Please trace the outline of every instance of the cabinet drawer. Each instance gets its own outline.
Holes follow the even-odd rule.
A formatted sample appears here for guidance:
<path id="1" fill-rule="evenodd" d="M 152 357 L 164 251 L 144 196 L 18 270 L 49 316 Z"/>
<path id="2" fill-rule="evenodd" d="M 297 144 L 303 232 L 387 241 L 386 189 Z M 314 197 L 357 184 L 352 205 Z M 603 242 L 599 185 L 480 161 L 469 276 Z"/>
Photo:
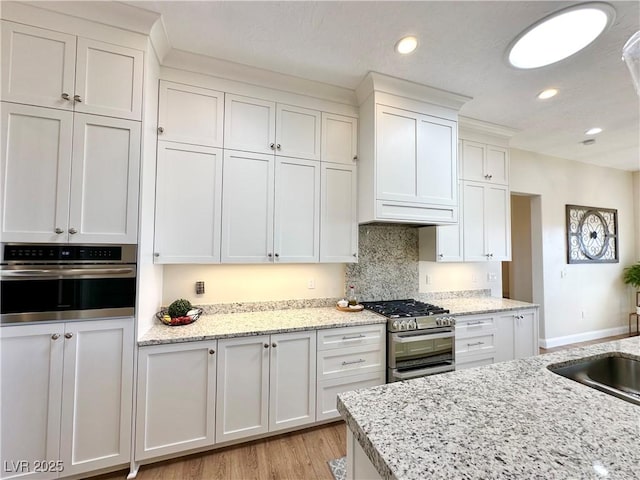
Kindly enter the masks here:
<path id="1" fill-rule="evenodd" d="M 460 370 L 478 367 L 488 365 L 495 363 L 495 353 L 483 353 L 476 355 L 467 355 L 460 358 L 456 357 L 455 366 L 455 370 Z"/>
<path id="2" fill-rule="evenodd" d="M 350 327 L 322 330 L 318 330 L 317 351 L 365 345 L 384 345 L 385 339 L 385 324 L 379 324 L 377 325 L 371 325 Z"/>
<path id="3" fill-rule="evenodd" d="M 385 383 L 385 372 L 381 371 L 360 375 L 356 375 L 326 380 L 318 382 L 317 391 L 316 421 L 326 420 L 341 417 L 337 410 L 337 395 L 344 392 L 380 385 Z"/>
<path id="4" fill-rule="evenodd" d="M 496 332 L 488 332 L 483 334 L 470 337 L 460 338 L 456 338 L 455 349 L 456 356 L 474 353 L 485 352 L 494 352 L 496 348 Z"/>
<path id="5" fill-rule="evenodd" d="M 384 371 L 385 366 L 384 349 L 377 346 L 364 345 L 366 346 L 351 347 L 337 350 L 337 349 L 318 352 L 317 375 L 318 380 L 323 380 L 370 372 Z"/>
<path id="6" fill-rule="evenodd" d="M 455 332 L 456 338 L 464 338 L 486 333 L 495 330 L 496 326 L 496 320 L 494 316 L 470 316 L 468 317 L 456 317 L 456 322 Z"/>

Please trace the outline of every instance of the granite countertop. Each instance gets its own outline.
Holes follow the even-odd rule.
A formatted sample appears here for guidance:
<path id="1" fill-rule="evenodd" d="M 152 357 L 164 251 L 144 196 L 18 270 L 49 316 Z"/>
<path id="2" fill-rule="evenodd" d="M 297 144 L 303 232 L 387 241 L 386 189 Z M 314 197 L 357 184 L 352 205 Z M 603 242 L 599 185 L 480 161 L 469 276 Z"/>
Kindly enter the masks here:
<path id="1" fill-rule="evenodd" d="M 374 313 L 365 310 L 358 312 L 342 312 L 333 307 L 308 308 L 281 310 L 259 311 L 252 312 L 203 315 L 195 322 L 189 325 L 181 326 L 167 326 L 158 321 L 138 342 L 138 346 L 196 341 L 245 336 L 281 333 L 314 329 L 320 329 L 361 325 L 386 323 L 386 319 Z"/>
<path id="2" fill-rule="evenodd" d="M 359 443 L 381 476 L 386 479 L 595 479 L 599 478 L 624 479 L 638 478 L 640 459 L 640 407 L 552 373 L 546 366 L 615 351 L 640 359 L 640 336 L 616 341 L 428 377 L 339 394 L 338 408 Z"/>
<path id="3" fill-rule="evenodd" d="M 333 306 L 328 307 L 275 309 L 278 303 L 257 303 L 259 304 L 213 305 L 204 307 L 205 312 L 195 323 L 184 326 L 167 326 L 157 320 L 153 327 L 138 340 L 140 346 L 256 335 L 282 333 L 295 331 L 387 323 L 386 319 L 369 311 L 355 312 L 340 312 Z M 482 296 L 443 298 L 434 298 L 429 295 L 418 294 L 414 298 L 442 306 L 455 315 L 482 313 L 537 307 L 538 305 L 501 298 Z M 288 301 L 286 307 L 303 307 L 305 302 Z M 224 313 L 231 307 L 235 313 Z M 243 311 L 254 307 L 257 311 Z M 326 299 L 318 303 L 327 304 Z"/>

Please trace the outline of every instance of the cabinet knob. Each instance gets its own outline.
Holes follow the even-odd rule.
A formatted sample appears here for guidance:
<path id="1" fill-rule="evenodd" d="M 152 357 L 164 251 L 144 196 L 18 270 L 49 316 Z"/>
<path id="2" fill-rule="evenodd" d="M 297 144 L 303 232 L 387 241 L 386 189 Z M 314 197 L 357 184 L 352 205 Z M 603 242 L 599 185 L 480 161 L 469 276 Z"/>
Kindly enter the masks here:
<path id="1" fill-rule="evenodd" d="M 281 144 L 277 144 L 276 146 L 277 150 L 281 150 Z"/>
<path id="2" fill-rule="evenodd" d="M 438 256 L 439 258 L 443 258 L 444 255 L 441 253 L 439 253 Z"/>
<path id="3" fill-rule="evenodd" d="M 491 174 L 487 177 L 490 179 L 492 179 L 492 175 Z"/>
<path id="4" fill-rule="evenodd" d="M 356 258 L 357 258 L 357 253 L 353 253 L 353 257 Z"/>
<path id="5" fill-rule="evenodd" d="M 158 127 L 157 131 L 161 134 L 164 133 L 164 128 L 162 127 Z"/>
<path id="6" fill-rule="evenodd" d="M 277 347 L 277 343 L 273 342 L 272 345 L 273 348 L 276 348 Z"/>
<path id="7" fill-rule="evenodd" d="M 57 333 L 56 333 L 52 335 L 51 338 L 52 340 L 56 340 L 61 336 Z"/>
<path id="8" fill-rule="evenodd" d="M 74 95 L 74 101 L 80 103 L 82 102 L 82 100 L 80 96 L 80 95 L 75 94 L 77 95 Z"/>
<path id="9" fill-rule="evenodd" d="M 73 228 L 71 228 L 67 231 L 71 234 L 75 234 L 77 233 L 77 229 L 76 229 L 72 227 Z"/>
<path id="10" fill-rule="evenodd" d="M 264 345 L 263 345 L 265 349 L 268 349 L 269 348 L 269 344 L 268 343 L 264 343 Z"/>
<path id="11" fill-rule="evenodd" d="M 215 354 L 215 350 L 214 349 L 210 349 L 209 352 L 210 356 L 211 355 Z"/>
<path id="12" fill-rule="evenodd" d="M 358 160 L 358 156 L 356 155 L 354 155 L 353 158 L 354 161 Z"/>
<path id="13" fill-rule="evenodd" d="M 273 255 L 277 258 L 279 258 L 279 253 L 275 253 L 275 255 Z"/>
<path id="14" fill-rule="evenodd" d="M 491 258 L 493 258 L 493 253 L 490 253 L 489 256 Z"/>
<path id="15" fill-rule="evenodd" d="M 54 231 L 57 234 L 61 234 L 65 231 L 64 230 L 58 227 L 56 227 Z"/>
<path id="16" fill-rule="evenodd" d="M 269 253 L 267 254 L 268 258 L 272 258 L 273 257 L 272 253 Z"/>
<path id="17" fill-rule="evenodd" d="M 73 334 L 69 332 L 70 333 L 67 333 L 64 335 L 66 339 L 71 339 L 73 336 Z"/>
<path id="18" fill-rule="evenodd" d="M 275 148 L 275 144 L 274 143 L 270 143 L 270 145 L 269 145 L 272 150 L 276 149 Z"/>
<path id="19" fill-rule="evenodd" d="M 154 253 L 154 257 L 156 257 L 156 258 L 160 256 L 160 253 L 156 252 Z"/>
<path id="20" fill-rule="evenodd" d="M 64 91 L 61 95 L 61 98 L 68 101 L 69 99 L 70 101 L 70 97 L 68 93 L 64 93 Z"/>

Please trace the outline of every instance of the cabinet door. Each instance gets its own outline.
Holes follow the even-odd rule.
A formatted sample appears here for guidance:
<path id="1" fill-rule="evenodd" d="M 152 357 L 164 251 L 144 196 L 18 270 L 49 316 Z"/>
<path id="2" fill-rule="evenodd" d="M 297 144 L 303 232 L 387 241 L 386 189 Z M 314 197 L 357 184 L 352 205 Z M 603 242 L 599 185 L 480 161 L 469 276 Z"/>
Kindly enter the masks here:
<path id="1" fill-rule="evenodd" d="M 76 82 L 75 91 L 76 99 L 74 107 L 76 112 L 110 116 L 135 120 L 141 120 L 142 104 L 143 72 L 143 52 L 138 50 L 79 37 L 77 48 Z"/>
<path id="2" fill-rule="evenodd" d="M 452 225 L 436 226 L 436 243 L 437 247 L 436 258 L 437 262 L 463 262 L 463 243 L 462 220 L 460 219 L 458 224 Z"/>
<path id="3" fill-rule="evenodd" d="M 137 243 L 137 225 L 140 153 L 140 122 L 79 114 L 74 115 L 73 158 L 71 188 L 71 204 L 69 218 L 70 241 L 76 243 Z"/>
<path id="4" fill-rule="evenodd" d="M 226 263 L 265 263 L 273 261 L 273 223 L 274 201 L 274 156 L 270 155 L 236 152 L 225 150 L 223 164 L 222 240 L 221 262 Z"/>
<path id="5" fill-rule="evenodd" d="M 275 149 L 275 103 L 268 101 L 230 94 L 225 94 L 224 148 L 260 153 L 273 153 Z"/>
<path id="6" fill-rule="evenodd" d="M 538 339 L 538 322 L 536 310 L 524 310 L 518 312 L 518 316 L 515 320 L 514 353 L 516 359 L 525 358 L 539 354 Z"/>
<path id="7" fill-rule="evenodd" d="M 485 206 L 485 214 L 484 218 L 485 224 L 486 245 L 487 253 L 490 253 L 490 261 L 506 261 L 511 260 L 511 241 L 510 212 L 510 197 L 508 187 L 504 186 L 488 184 L 484 186 Z"/>
<path id="8" fill-rule="evenodd" d="M 433 205 L 457 206 L 458 202 L 457 153 L 457 127 L 456 122 L 429 116 L 422 115 L 417 126 L 418 130 L 417 147 L 418 162 L 416 166 L 417 184 L 417 202 Z"/>
<path id="9" fill-rule="evenodd" d="M 485 144 L 475 142 L 466 140 L 463 139 L 461 149 L 462 175 L 462 179 L 473 181 L 487 181 L 485 170 L 486 146 Z"/>
<path id="10" fill-rule="evenodd" d="M 320 220 L 320 162 L 291 159 L 277 158 L 276 162 L 275 179 L 274 247 L 274 261 L 280 263 L 288 262 L 307 263 L 319 262 Z"/>
<path id="11" fill-rule="evenodd" d="M 218 351 L 216 419 L 216 441 L 219 443 L 265 433 L 268 431 L 269 424 L 268 417 L 269 395 L 269 365 L 270 339 L 268 335 L 218 340 Z"/>
<path id="12" fill-rule="evenodd" d="M 159 140 L 214 147 L 223 148 L 224 93 L 208 89 L 164 81 L 160 80 L 158 124 L 159 128 Z"/>
<path id="13" fill-rule="evenodd" d="M 340 419 L 340 415 L 337 409 L 337 395 L 349 391 L 381 385 L 385 383 L 385 371 L 373 372 L 362 375 L 351 375 L 318 382 L 317 391 L 316 421 L 335 419 Z"/>
<path id="14" fill-rule="evenodd" d="M 321 121 L 321 112 L 314 110 L 280 104 L 278 103 L 276 111 L 276 151 L 277 155 L 313 160 L 320 160 L 320 143 Z"/>
<path id="15" fill-rule="evenodd" d="M 201 341 L 185 343 L 142 347 L 139 351 L 136 429 L 136 461 L 179 452 L 193 448 L 206 447 L 214 445 L 216 357 L 217 341 Z"/>
<path id="16" fill-rule="evenodd" d="M 158 142 L 156 185 L 155 263 L 220 263 L 220 239 L 222 184 L 222 149 L 204 147 L 164 142 Z"/>
<path id="17" fill-rule="evenodd" d="M 357 158 L 357 132 L 358 126 L 356 118 L 333 114 L 322 112 L 322 119 L 321 160 L 326 162 L 339 163 L 350 165 L 355 165 Z"/>
<path id="18" fill-rule="evenodd" d="M 355 166 L 321 163 L 321 192 L 320 261 L 327 263 L 352 263 L 357 262 L 358 241 L 358 233 L 356 203 L 357 187 L 357 171 Z"/>
<path id="19" fill-rule="evenodd" d="M 2 81 L 1 92 L 2 100 L 67 110 L 73 110 L 74 80 L 76 44 L 75 36 L 60 33 L 10 22 L 2 21 Z"/>
<path id="20" fill-rule="evenodd" d="M 269 428 L 271 432 L 316 422 L 316 331 L 304 331 L 289 334 L 271 335 L 270 375 Z"/>
<path id="21" fill-rule="evenodd" d="M 72 113 L 52 109 L 7 103 L 2 102 L 2 186 L 4 193 L 0 198 L 2 205 L 2 236 L 4 242 L 67 242 L 71 164 Z"/>
<path id="22" fill-rule="evenodd" d="M 15 478 L 44 479 L 58 477 L 56 472 L 33 473 L 34 461 L 43 461 L 54 462 L 58 461 L 60 437 L 61 390 L 63 373 L 64 324 L 48 324 L 46 325 L 23 325 L 12 327 L 2 327 L 0 334 L 1 379 L 0 454 L 3 467 L 0 475 L 2 479 Z"/>
<path id="23" fill-rule="evenodd" d="M 488 181 L 495 184 L 509 185 L 509 154 L 507 149 L 491 145 L 487 145 L 486 152 L 486 172 L 489 176 Z"/>
<path id="24" fill-rule="evenodd" d="M 418 172 L 419 168 L 418 145 L 419 114 L 377 104 L 376 109 L 376 199 L 381 200 L 418 202 Z"/>
<path id="25" fill-rule="evenodd" d="M 487 261 L 487 251 L 485 245 L 485 189 L 483 184 L 464 181 L 463 186 L 462 199 L 464 220 L 463 225 L 463 234 L 464 256 L 465 261 Z"/>
<path id="26" fill-rule="evenodd" d="M 127 319 L 65 323 L 65 332 L 62 422 L 60 448 L 60 458 L 64 463 L 64 475 L 71 475 L 128 463 L 131 452 L 131 437 L 133 376 L 134 318 Z"/>
<path id="27" fill-rule="evenodd" d="M 516 315 L 512 312 L 505 312 L 501 314 L 497 314 L 496 322 L 497 326 L 496 357 L 496 362 L 507 361 L 513 360 L 515 358 L 514 345 L 514 338 L 516 334 Z"/>

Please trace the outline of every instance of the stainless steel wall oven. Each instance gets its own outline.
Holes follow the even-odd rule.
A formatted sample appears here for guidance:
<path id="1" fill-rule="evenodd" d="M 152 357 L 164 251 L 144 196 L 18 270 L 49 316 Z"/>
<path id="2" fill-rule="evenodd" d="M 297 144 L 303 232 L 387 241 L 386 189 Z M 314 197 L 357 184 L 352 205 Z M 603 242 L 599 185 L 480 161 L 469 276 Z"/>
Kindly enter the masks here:
<path id="1" fill-rule="evenodd" d="M 5 324 L 24 322 L 66 320 L 134 316 L 136 289 L 136 245 L 77 245 L 4 243 L 2 247 L 2 261 L 0 265 L 0 323 Z"/>

